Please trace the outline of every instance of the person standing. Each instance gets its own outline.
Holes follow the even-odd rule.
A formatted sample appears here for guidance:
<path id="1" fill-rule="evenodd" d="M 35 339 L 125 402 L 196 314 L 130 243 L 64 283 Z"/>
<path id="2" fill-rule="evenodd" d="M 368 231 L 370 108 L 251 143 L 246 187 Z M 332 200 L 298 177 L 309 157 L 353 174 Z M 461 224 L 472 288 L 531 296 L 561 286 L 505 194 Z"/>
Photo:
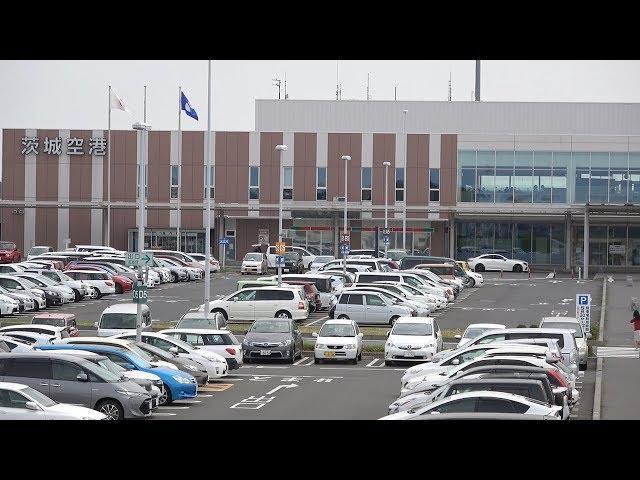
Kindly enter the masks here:
<path id="1" fill-rule="evenodd" d="M 634 330 L 634 335 L 635 347 L 636 349 L 640 348 L 640 313 L 637 309 L 633 313 L 633 319 L 629 322 L 634 325 L 633 326 Z"/>

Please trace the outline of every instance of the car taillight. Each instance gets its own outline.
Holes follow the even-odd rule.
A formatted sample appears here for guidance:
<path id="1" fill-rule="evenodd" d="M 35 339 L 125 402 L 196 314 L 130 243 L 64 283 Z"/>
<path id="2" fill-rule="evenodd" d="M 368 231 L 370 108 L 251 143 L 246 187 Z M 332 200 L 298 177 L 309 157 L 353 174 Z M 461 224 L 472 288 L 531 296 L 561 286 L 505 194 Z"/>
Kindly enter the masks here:
<path id="1" fill-rule="evenodd" d="M 110 281 L 107 281 L 105 282 L 107 286 L 113 286 L 114 284 L 114 283 Z"/>
<path id="2" fill-rule="evenodd" d="M 234 355 L 236 354 L 236 350 L 233 348 L 225 348 L 225 349 L 229 354 Z"/>
<path id="3" fill-rule="evenodd" d="M 299 302 L 298 305 L 298 309 L 305 309 L 305 305 L 304 302 Z"/>
<path id="4" fill-rule="evenodd" d="M 549 371 L 550 375 L 556 379 L 560 384 L 560 385 L 564 387 L 569 388 L 569 385 L 565 379 L 560 372 L 554 369 L 549 369 Z"/>

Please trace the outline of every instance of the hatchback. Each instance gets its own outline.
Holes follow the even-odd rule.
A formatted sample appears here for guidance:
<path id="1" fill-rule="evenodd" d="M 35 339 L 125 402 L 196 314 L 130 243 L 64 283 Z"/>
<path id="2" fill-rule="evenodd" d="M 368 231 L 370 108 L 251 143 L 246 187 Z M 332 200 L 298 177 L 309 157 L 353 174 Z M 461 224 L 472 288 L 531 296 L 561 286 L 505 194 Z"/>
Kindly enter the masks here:
<path id="1" fill-rule="evenodd" d="M 429 359 L 436 353 L 442 349 L 443 341 L 443 337 L 436 319 L 429 317 L 400 317 L 395 323 L 388 335 L 384 350 L 385 365 L 390 365 L 395 362 L 412 361 L 424 361 Z"/>
<path id="2" fill-rule="evenodd" d="M 173 328 L 157 332 L 171 337 L 179 339 L 191 345 L 215 352 L 225 358 L 229 366 L 229 369 L 237 369 L 241 367 L 243 363 L 242 349 L 240 343 L 232 333 L 227 330 L 207 329 Z"/>
<path id="3" fill-rule="evenodd" d="M 297 357 L 302 357 L 303 343 L 302 336 L 293 320 L 285 318 L 264 318 L 262 319 L 257 319 L 246 332 L 242 344 L 244 362 L 249 363 L 254 359 L 260 358 L 273 359 L 283 359 L 293 363 Z"/>
<path id="4" fill-rule="evenodd" d="M 327 320 L 322 326 L 319 333 L 314 332 L 312 335 L 317 339 L 314 348 L 314 363 L 318 364 L 326 360 L 348 360 L 355 364 L 362 359 L 363 343 L 363 335 L 360 331 L 358 325 L 352 320 Z"/>
<path id="5" fill-rule="evenodd" d="M 359 324 L 378 324 L 393 325 L 397 319 L 403 316 L 417 316 L 417 311 L 408 307 L 396 305 L 389 301 L 380 293 L 371 291 L 361 291 L 355 292 L 351 291 L 341 293 L 335 306 L 329 313 L 329 318 L 344 319 L 353 319 Z"/>

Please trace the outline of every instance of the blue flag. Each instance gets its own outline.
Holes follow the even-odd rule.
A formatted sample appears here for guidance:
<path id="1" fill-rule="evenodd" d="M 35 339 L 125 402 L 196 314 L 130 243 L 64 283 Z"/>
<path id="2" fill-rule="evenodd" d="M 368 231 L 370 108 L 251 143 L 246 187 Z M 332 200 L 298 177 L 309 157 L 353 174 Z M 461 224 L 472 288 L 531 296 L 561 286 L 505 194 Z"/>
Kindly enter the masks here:
<path id="1" fill-rule="evenodd" d="M 181 109 L 185 111 L 186 114 L 197 121 L 198 117 L 197 113 L 190 104 L 186 96 L 181 91 Z"/>

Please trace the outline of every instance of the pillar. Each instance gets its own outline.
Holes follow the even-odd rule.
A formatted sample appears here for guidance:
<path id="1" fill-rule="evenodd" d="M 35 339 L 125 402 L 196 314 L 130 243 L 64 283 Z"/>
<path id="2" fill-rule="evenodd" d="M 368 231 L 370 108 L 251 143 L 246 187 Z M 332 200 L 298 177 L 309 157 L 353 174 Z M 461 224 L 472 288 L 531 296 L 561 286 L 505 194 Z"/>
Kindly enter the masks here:
<path id="1" fill-rule="evenodd" d="M 565 266 L 567 270 L 571 269 L 571 259 L 573 251 L 572 244 L 571 218 L 570 211 L 565 214 Z"/>
<path id="2" fill-rule="evenodd" d="M 449 257 L 455 259 L 455 240 L 456 236 L 455 231 L 455 215 L 452 213 L 450 217 L 449 224 Z"/>
<path id="3" fill-rule="evenodd" d="M 585 206 L 584 219 L 584 245 L 583 250 L 584 254 L 583 265 L 583 278 L 588 279 L 589 277 L 588 269 L 589 265 L 589 207 L 588 202 Z"/>

